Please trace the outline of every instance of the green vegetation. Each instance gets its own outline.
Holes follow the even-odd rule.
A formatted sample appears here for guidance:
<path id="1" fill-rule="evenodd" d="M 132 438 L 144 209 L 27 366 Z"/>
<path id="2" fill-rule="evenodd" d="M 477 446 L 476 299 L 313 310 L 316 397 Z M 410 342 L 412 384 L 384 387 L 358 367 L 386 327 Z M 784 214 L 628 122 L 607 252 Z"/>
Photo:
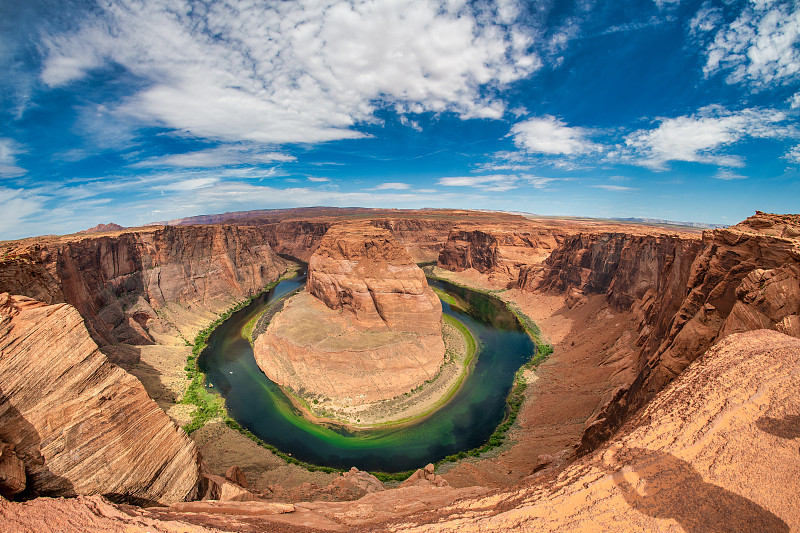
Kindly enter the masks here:
<path id="1" fill-rule="evenodd" d="M 263 313 L 259 313 L 246 323 L 241 332 L 242 336 L 246 339 L 252 344 L 254 341 L 253 336 L 253 332 L 259 320 L 266 310 Z"/>
<path id="2" fill-rule="evenodd" d="M 456 305 L 456 300 L 453 296 L 442 290 L 436 287 L 431 287 L 434 293 L 443 301 L 451 305 Z"/>
<path id="3" fill-rule="evenodd" d="M 257 297 L 273 288 L 281 281 L 296 276 L 296 270 L 285 274 L 277 280 L 270 283 L 257 293 L 250 297 L 237 303 L 221 314 L 210 324 L 198 333 L 194 341 L 191 354 L 187 358 L 185 370 L 190 383 L 181 401 L 182 404 L 192 405 L 196 406 L 191 421 L 182 428 L 189 434 L 201 428 L 209 420 L 219 417 L 227 417 L 224 407 L 224 400 L 219 394 L 208 391 L 205 387 L 205 374 L 198 368 L 197 360 L 207 345 L 208 339 L 212 331 L 236 312 L 247 306 Z"/>

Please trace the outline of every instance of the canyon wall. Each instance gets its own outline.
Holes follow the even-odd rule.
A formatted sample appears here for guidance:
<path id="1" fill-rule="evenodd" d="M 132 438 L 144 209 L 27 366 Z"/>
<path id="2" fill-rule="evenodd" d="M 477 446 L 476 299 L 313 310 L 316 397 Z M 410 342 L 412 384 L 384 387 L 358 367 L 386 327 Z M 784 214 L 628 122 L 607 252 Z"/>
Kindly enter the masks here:
<path id="1" fill-rule="evenodd" d="M 522 269 L 541 264 L 564 239 L 564 231 L 548 228 L 510 229 L 506 226 L 482 225 L 478 227 L 470 226 L 459 226 L 452 229 L 438 257 L 438 266 L 453 271 L 462 271 L 470 268 L 489 275 L 490 279 L 511 284 L 516 282 Z"/>
<path id="2" fill-rule="evenodd" d="M 212 226 L 180 226 L 124 232 L 109 236 L 64 238 L 58 241 L 24 246 L 12 251 L 0 264 L 0 291 L 27 296 L 49 303 L 67 302 L 78 309 L 95 341 L 102 344 L 120 342 L 135 344 L 150 344 L 154 341 L 148 332 L 148 322 L 157 320 L 157 310 L 168 302 L 201 306 L 211 311 L 220 311 L 235 301 L 254 294 L 282 272 L 286 263 L 273 252 L 268 243 L 269 232 L 262 227 Z"/>
<path id="3" fill-rule="evenodd" d="M 148 396 L 138 380 L 109 362 L 89 336 L 81 317 L 73 307 L 63 303 L 51 305 L 3 292 L 0 296 L 0 440 L 14 446 L 15 452 L 25 463 L 27 490 L 34 495 L 60 496 L 103 494 L 132 501 L 171 503 L 195 498 L 200 480 L 199 454 L 195 445 Z"/>

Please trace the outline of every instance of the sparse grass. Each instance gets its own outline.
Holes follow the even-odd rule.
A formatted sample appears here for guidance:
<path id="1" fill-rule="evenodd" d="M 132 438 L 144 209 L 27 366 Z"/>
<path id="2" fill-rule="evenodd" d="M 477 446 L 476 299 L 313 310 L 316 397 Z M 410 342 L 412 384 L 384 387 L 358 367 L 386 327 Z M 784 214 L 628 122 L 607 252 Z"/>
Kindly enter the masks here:
<path id="1" fill-rule="evenodd" d="M 431 287 L 435 294 L 443 301 L 451 305 L 456 305 L 456 299 L 451 295 L 440 289 L 436 287 Z"/>

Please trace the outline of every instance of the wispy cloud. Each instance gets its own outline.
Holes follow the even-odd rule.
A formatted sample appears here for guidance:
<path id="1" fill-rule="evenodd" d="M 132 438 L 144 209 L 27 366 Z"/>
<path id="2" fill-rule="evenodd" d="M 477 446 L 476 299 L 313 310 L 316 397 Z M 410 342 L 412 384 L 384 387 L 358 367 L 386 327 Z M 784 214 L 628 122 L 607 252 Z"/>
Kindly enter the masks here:
<path id="1" fill-rule="evenodd" d="M 382 183 L 376 186 L 374 190 L 407 190 L 411 188 L 410 184 L 398 182 L 385 182 L 387 183 Z"/>
<path id="2" fill-rule="evenodd" d="M 26 173 L 25 169 L 17 165 L 17 161 L 16 156 L 24 151 L 22 147 L 15 140 L 8 138 L 0 138 L 0 177 L 19 177 Z"/>
<path id="3" fill-rule="evenodd" d="M 587 139 L 588 132 L 583 128 L 567 126 L 563 121 L 551 116 L 533 118 L 516 124 L 511 129 L 510 134 L 514 137 L 514 141 L 517 146 L 529 152 L 557 155 L 577 155 L 598 151 L 600 146 Z"/>
<path id="4" fill-rule="evenodd" d="M 597 185 L 591 185 L 591 187 L 603 189 L 610 191 L 629 191 L 636 190 L 635 188 L 631 187 L 622 186 L 609 184 L 599 184 Z"/>
<path id="5" fill-rule="evenodd" d="M 625 160 L 656 170 L 665 170 L 667 161 L 682 161 L 704 163 L 730 167 L 742 167 L 745 163 L 741 156 L 722 153 L 721 149 L 747 138 L 778 138 L 790 136 L 796 133 L 793 127 L 782 125 L 787 117 L 783 112 L 767 109 L 746 109 L 734 112 L 729 111 L 719 106 L 709 106 L 701 109 L 694 115 L 665 119 L 661 119 L 658 127 L 650 130 L 639 130 L 628 135 L 625 140 L 626 151 L 620 157 Z"/>
<path id="6" fill-rule="evenodd" d="M 326 177 L 322 177 L 308 176 L 307 179 L 312 182 L 328 182 L 332 181 L 330 179 Z"/>
<path id="7" fill-rule="evenodd" d="M 731 171 L 726 169 L 720 169 L 717 173 L 713 175 L 713 178 L 724 181 L 739 180 L 747 179 L 747 176 L 737 173 Z"/>
<path id="8" fill-rule="evenodd" d="M 152 167 L 212 168 L 225 166 L 262 164 L 266 163 L 295 161 L 295 157 L 281 152 L 265 151 L 257 147 L 237 145 L 228 145 L 196 151 L 146 159 L 136 163 L 130 166 L 143 168 Z"/>
<path id="9" fill-rule="evenodd" d="M 101 12 L 83 22 L 76 32 L 51 35 L 44 41 L 45 64 L 40 79 L 51 87 L 66 86 L 95 70 L 117 63 L 143 81 L 143 88 L 117 109 L 144 123 L 163 126 L 199 137 L 265 143 L 313 142 L 362 137 L 353 127 L 360 122 L 372 120 L 376 106 L 396 103 L 412 113 L 452 111 L 464 117 L 500 117 L 505 103 L 493 99 L 485 89 L 500 87 L 531 74 L 541 63 L 531 51 L 530 31 L 517 26 L 518 9 L 513 2 L 495 6 L 427 0 L 376 1 L 318 3 L 313 1 L 267 3 L 218 3 L 202 7 L 185 0 L 155 0 L 144 3 L 101 3 Z M 409 127 L 420 126 L 407 118 Z"/>
<path id="10" fill-rule="evenodd" d="M 498 192 L 502 192 L 518 188 L 522 186 L 530 186 L 536 188 L 543 188 L 555 179 L 526 175 L 518 175 L 497 174 L 493 175 L 468 176 L 448 177 L 440 178 L 437 183 L 440 185 L 454 187 L 470 187 L 477 188 L 484 191 Z"/>

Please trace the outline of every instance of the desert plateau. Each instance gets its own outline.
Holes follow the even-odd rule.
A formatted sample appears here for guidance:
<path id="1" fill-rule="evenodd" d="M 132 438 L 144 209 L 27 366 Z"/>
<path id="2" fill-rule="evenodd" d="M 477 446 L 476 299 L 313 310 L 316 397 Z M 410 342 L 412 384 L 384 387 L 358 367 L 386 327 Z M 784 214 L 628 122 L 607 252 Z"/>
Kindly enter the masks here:
<path id="1" fill-rule="evenodd" d="M 2 421 L 2 520 L 9 531 L 56 531 L 68 526 L 85 531 L 350 531 L 553 531 L 621 528 L 658 531 L 791 531 L 800 528 L 800 459 L 797 393 L 800 375 L 800 216 L 759 213 L 734 226 L 712 230 L 450 210 L 335 210 L 320 208 L 255 213 L 225 221 L 183 220 L 164 225 L 3 242 L 0 269 Z M 388 400 L 411 390 L 437 370 L 444 358 L 442 306 L 461 294 L 444 292 L 440 303 L 414 259 L 425 267 L 428 277 L 496 297 L 536 330 L 536 343 L 553 351 L 521 371 L 521 401 L 500 442 L 477 453 L 437 457 L 396 479 L 354 468 L 319 468 L 294 458 L 292 450 L 273 448 L 230 419 L 224 408 L 201 414 L 221 398 L 191 366 L 193 342 L 217 316 L 283 279 L 293 282 L 293 265 L 308 269 L 308 280 L 289 291 L 275 313 L 255 312 L 255 323 L 268 316 L 253 341 L 256 364 L 277 384 L 345 406 Z"/>

